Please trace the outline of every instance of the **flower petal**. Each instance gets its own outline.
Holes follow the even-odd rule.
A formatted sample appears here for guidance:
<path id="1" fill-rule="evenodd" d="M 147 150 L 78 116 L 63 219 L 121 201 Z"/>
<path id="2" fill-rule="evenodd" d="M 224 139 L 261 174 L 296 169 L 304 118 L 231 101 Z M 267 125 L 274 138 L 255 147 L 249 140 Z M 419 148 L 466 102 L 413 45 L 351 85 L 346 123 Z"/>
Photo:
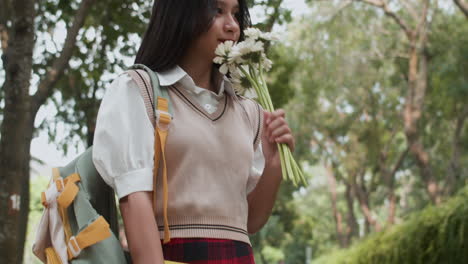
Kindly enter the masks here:
<path id="1" fill-rule="evenodd" d="M 215 57 L 213 60 L 213 62 L 217 64 L 221 64 L 224 63 L 224 58 L 222 57 Z"/>
<path id="2" fill-rule="evenodd" d="M 225 75 L 225 73 L 226 75 L 228 71 L 228 67 L 227 64 L 222 64 L 219 69 L 220 72 Z"/>

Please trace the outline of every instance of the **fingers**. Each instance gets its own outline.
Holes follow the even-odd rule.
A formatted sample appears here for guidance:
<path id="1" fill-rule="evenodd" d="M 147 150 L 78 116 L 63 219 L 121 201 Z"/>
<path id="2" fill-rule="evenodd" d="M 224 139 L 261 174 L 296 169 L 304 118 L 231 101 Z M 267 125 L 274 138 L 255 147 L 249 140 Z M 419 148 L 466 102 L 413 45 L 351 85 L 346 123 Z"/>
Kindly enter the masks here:
<path id="1" fill-rule="evenodd" d="M 284 110 L 280 109 L 270 113 L 268 112 L 264 112 L 266 113 L 265 118 L 266 120 L 265 125 L 266 123 L 265 129 L 267 134 L 267 138 L 271 141 L 269 142 L 274 142 L 274 139 L 279 136 L 286 133 L 290 133 L 291 132 L 285 119 L 285 114 Z"/>
<path id="2" fill-rule="evenodd" d="M 291 134 L 291 131 L 289 127 L 288 127 L 287 124 L 283 125 L 271 130 L 270 133 L 269 138 L 270 142 L 275 142 L 275 139 L 285 134 Z"/>
<path id="3" fill-rule="evenodd" d="M 265 111 L 265 120 L 268 125 L 272 120 L 273 120 L 279 117 L 285 118 L 285 111 L 283 109 L 279 109 L 275 111 L 270 113 L 270 112 Z"/>
<path id="4" fill-rule="evenodd" d="M 292 134 L 285 134 L 281 136 L 276 138 L 276 142 L 278 143 L 282 143 L 287 144 L 291 151 L 294 151 L 295 147 L 295 140 Z"/>
<path id="5" fill-rule="evenodd" d="M 295 141 L 290 128 L 288 124 L 285 119 L 285 110 L 280 109 L 270 113 L 265 111 L 265 131 L 267 139 L 272 143 L 274 142 L 279 143 L 286 143 L 292 151 L 294 149 Z"/>

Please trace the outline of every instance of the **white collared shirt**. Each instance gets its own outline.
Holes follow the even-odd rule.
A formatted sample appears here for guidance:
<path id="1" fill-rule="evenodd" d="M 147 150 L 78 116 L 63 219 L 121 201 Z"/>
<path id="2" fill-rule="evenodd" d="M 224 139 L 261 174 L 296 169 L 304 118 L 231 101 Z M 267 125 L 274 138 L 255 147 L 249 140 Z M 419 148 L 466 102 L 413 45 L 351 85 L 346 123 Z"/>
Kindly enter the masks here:
<path id="1" fill-rule="evenodd" d="M 97 119 L 93 145 L 93 161 L 98 171 L 106 183 L 113 187 L 118 197 L 121 198 L 131 193 L 139 191 L 152 191 L 152 176 L 154 149 L 154 136 L 153 128 L 147 116 L 145 106 L 136 83 L 126 74 L 122 74 L 111 83 L 101 103 Z M 164 72 L 157 73 L 161 86 L 169 86 L 178 83 L 187 90 L 194 100 L 202 106 L 209 113 L 215 112 L 220 100 L 224 98 L 225 93 L 236 96 L 229 82 L 223 79 L 217 93 L 196 86 L 192 78 L 181 67 L 177 66 L 172 69 Z M 265 164 L 261 143 L 254 152 L 254 159 L 249 178 L 259 178 L 263 172 Z M 246 191 L 250 194 L 254 186 Z M 130 136 L 137 132 L 138 136 Z"/>

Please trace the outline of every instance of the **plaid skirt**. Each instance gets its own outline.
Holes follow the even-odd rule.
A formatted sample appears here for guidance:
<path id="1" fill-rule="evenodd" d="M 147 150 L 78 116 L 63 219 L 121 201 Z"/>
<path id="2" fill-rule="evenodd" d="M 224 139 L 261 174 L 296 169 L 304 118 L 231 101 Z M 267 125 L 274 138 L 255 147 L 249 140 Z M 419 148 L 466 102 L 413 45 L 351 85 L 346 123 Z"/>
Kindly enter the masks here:
<path id="1" fill-rule="evenodd" d="M 245 243 L 239 241 L 219 239 L 201 238 L 173 238 L 168 244 L 162 244 L 164 259 L 166 260 L 192 264 L 255 264 L 254 258 L 251 246 Z"/>

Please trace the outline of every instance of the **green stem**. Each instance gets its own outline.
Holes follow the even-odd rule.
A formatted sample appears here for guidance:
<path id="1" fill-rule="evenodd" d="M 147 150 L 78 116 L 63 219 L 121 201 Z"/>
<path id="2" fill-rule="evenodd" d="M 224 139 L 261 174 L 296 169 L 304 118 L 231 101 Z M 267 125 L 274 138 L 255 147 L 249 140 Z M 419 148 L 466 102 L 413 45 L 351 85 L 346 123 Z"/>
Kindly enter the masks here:
<path id="1" fill-rule="evenodd" d="M 274 108 L 263 74 L 263 67 L 259 63 L 258 74 L 251 65 L 248 65 L 249 68 L 248 73 L 243 67 L 238 67 L 243 74 L 249 81 L 255 90 L 257 94 L 259 103 L 261 104 L 263 108 L 270 112 L 274 112 Z M 307 185 L 306 181 L 303 174 L 301 170 L 295 161 L 292 155 L 291 151 L 287 145 L 282 143 L 277 143 L 277 145 L 280 156 L 282 175 L 283 179 L 290 179 L 296 187 L 299 182 L 301 182 L 305 185 Z"/>

